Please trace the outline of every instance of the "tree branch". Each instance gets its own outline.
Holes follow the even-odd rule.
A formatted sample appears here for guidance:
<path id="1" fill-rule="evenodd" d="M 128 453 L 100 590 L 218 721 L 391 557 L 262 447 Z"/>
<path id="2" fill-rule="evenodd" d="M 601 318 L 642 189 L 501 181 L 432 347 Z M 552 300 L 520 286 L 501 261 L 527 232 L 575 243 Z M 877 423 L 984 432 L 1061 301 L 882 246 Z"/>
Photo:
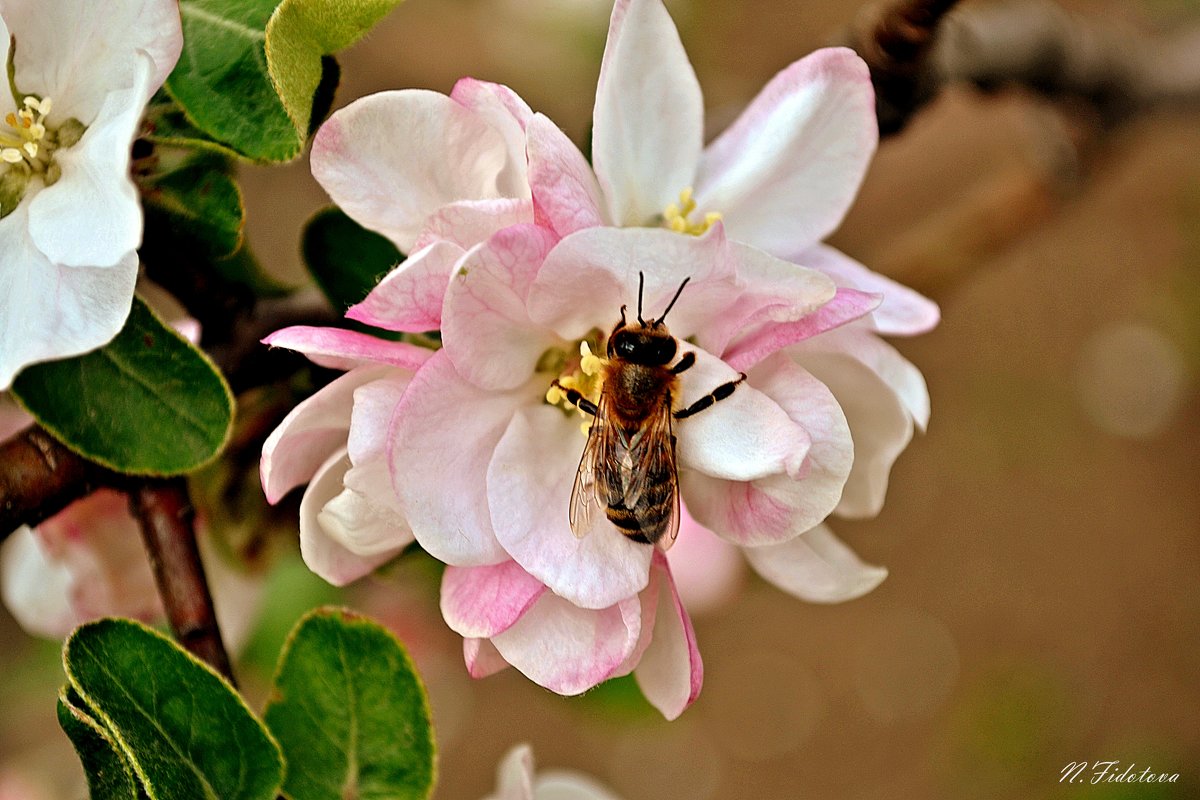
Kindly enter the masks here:
<path id="1" fill-rule="evenodd" d="M 108 471 L 72 452 L 37 425 L 22 431 L 0 445 L 0 541 L 21 525 L 37 525 L 114 477 Z"/>
<path id="2" fill-rule="evenodd" d="M 949 83 L 962 82 L 987 90 L 1016 85 L 1058 102 L 1082 103 L 1095 110 L 1104 126 L 1114 126 L 1139 113 L 1158 108 L 1200 108 L 1200 27 L 1194 26 L 1156 35 L 1103 18 L 1071 14 L 1049 0 L 1014 0 L 957 6 L 955 0 L 895 0 L 866 9 L 847 38 L 868 64 L 877 95 L 877 109 L 881 135 L 899 132 L 917 111 Z"/>
<path id="3" fill-rule="evenodd" d="M 175 478 L 163 480 L 143 480 L 129 488 L 130 507 L 141 528 L 160 595 L 175 638 L 187 649 L 234 683 L 234 678 L 229 658 L 223 644 L 196 539 L 193 508 L 188 493 L 186 478 Z"/>

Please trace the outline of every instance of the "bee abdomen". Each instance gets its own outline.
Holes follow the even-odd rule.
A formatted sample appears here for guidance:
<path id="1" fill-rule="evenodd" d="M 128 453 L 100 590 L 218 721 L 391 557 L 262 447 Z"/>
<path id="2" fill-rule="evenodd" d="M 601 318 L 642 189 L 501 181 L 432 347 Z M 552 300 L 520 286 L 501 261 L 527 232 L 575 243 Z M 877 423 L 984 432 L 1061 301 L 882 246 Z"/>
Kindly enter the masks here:
<path id="1" fill-rule="evenodd" d="M 655 484 L 649 485 L 632 510 L 622 502 L 612 503 L 606 508 L 606 515 L 610 522 L 623 534 L 634 541 L 647 544 L 653 544 L 663 537 L 667 531 L 673 509 L 674 501 L 673 493 L 667 484 Z"/>

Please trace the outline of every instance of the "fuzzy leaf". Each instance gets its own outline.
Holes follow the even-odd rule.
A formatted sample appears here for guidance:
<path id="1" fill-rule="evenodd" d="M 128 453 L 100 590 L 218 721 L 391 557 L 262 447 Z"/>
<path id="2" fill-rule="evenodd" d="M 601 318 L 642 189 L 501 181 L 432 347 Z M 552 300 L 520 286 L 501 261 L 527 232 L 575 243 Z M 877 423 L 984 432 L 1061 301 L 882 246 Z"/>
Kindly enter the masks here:
<path id="1" fill-rule="evenodd" d="M 78 357 L 30 366 L 19 374 L 12 387 L 13 394 L 38 422 L 69 448 L 112 469 L 129 474 L 166 476 L 185 473 L 207 463 L 222 450 L 231 432 L 234 404 L 229 388 L 208 357 L 156 317 L 141 299 L 136 298 L 124 329 L 107 346 Z"/>
<path id="2" fill-rule="evenodd" d="M 109 730 L 89 714 L 84 703 L 72 689 L 66 687 L 60 694 L 57 706 L 57 715 L 60 726 L 71 741 L 83 765 L 91 800 L 139 800 L 145 797 L 144 791 Z"/>
<path id="3" fill-rule="evenodd" d="M 335 3 L 324 0 L 282 0 L 267 26 L 265 49 L 270 76 L 288 114 L 297 130 L 308 132 L 316 94 L 323 77 L 322 57 L 333 54 L 354 44 L 403 0 L 345 0 Z"/>
<path id="4" fill-rule="evenodd" d="M 388 798 L 392 800 L 428 798 L 434 781 L 434 745 L 426 693 L 404 649 L 391 633 L 372 621 L 340 609 L 324 608 L 310 613 L 297 624 L 285 646 L 264 720 L 283 748 L 289 767 L 284 789 L 292 800 L 341 800 L 345 798 Z"/>
<path id="5" fill-rule="evenodd" d="M 244 210 L 240 189 L 220 159 L 201 158 L 193 160 L 172 171 L 156 176 L 145 183 L 142 191 L 146 222 L 146 240 L 152 240 L 165 236 L 181 248 L 197 248 L 210 258 L 218 259 L 232 255 L 241 246 Z"/>
<path id="6" fill-rule="evenodd" d="M 303 232 L 302 253 L 306 265 L 320 288 L 339 312 L 361 301 L 380 279 L 403 260 L 403 256 L 388 239 L 361 226 L 338 209 L 331 206 L 316 213 L 307 223 Z"/>
<path id="7" fill-rule="evenodd" d="M 105 619 L 80 626 L 64 644 L 64 666 L 72 688 L 111 734 L 154 800 L 273 800 L 279 791 L 284 766 L 277 745 L 238 695 L 220 676 L 162 635 L 133 620 Z"/>

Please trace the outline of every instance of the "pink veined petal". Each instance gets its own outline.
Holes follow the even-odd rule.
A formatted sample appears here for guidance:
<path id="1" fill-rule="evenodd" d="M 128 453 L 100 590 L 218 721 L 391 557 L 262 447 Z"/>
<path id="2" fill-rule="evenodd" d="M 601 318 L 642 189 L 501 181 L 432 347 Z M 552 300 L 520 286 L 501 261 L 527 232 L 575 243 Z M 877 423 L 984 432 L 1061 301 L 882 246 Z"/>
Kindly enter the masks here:
<path id="1" fill-rule="evenodd" d="M 430 91 L 414 89 L 379 93 L 364 97 L 333 114 L 314 137 L 311 158 L 312 173 L 338 206 L 359 223 L 390 238 L 402 252 L 409 253 L 428 216 L 450 202 L 502 197 L 512 188 L 501 183 L 510 167 L 509 145 L 504 136 L 485 117 L 446 96 Z"/>
<path id="2" fill-rule="evenodd" d="M 118 333 L 130 312 L 139 261 L 132 251 L 114 265 L 106 267 L 63 267 L 50 263 L 34 245 L 28 234 L 29 202 L 22 202 L 0 222 L 0 303 L 0 390 L 7 389 L 18 371 L 29 364 L 76 355 L 104 345 Z"/>
<path id="3" fill-rule="evenodd" d="M 387 330 L 418 333 L 439 329 L 441 325 L 442 308 L 451 273 L 465 251 L 455 243 L 439 240 L 415 252 L 380 281 L 362 301 L 346 310 L 346 318 Z"/>
<path id="4" fill-rule="evenodd" d="M 743 381 L 728 397 L 689 417 L 676 421 L 674 427 L 678 442 L 677 454 L 680 467 L 698 471 L 712 477 L 738 481 L 749 481 L 780 473 L 795 476 L 801 469 L 810 445 L 808 434 L 788 416 L 778 404 L 747 381 Z M 693 352 L 696 357 L 695 365 L 680 375 L 681 396 L 675 402 L 676 411 L 682 410 L 726 383 L 737 380 L 740 375 L 713 355 L 685 343 L 681 346 L 681 353 Z"/>
<path id="5" fill-rule="evenodd" d="M 833 299 L 813 312 L 794 322 L 780 322 L 768 321 L 735 339 L 722 354 L 722 359 L 734 369 L 746 371 L 767 357 L 792 344 L 809 339 L 863 317 L 879 306 L 881 296 L 863 293 L 853 289 L 839 288 Z"/>
<path id="6" fill-rule="evenodd" d="M 577 695 L 607 679 L 622 663 L 639 640 L 641 618 L 639 601 L 635 596 L 603 609 L 581 608 L 550 592 L 545 592 L 515 624 L 491 640 L 504 659 L 536 683 L 559 694 Z"/>
<path id="7" fill-rule="evenodd" d="M 528 744 L 520 744 L 508 751 L 497 767 L 497 791 L 484 800 L 536 800 L 533 788 L 534 768 L 532 749 Z"/>
<path id="8" fill-rule="evenodd" d="M 465 200 L 447 204 L 428 218 L 414 245 L 414 252 L 438 241 L 450 242 L 465 250 L 485 241 L 493 234 L 512 225 L 534 223 L 533 201 L 529 198 L 499 198 L 483 200 Z"/>
<path id="9" fill-rule="evenodd" d="M 841 287 L 847 287 L 882 296 L 882 303 L 872 314 L 871 321 L 875 332 L 889 336 L 910 336 L 924 333 L 934 328 L 940 320 L 940 311 L 937 304 L 912 289 L 868 268 L 837 250 L 824 244 L 815 244 L 790 259 L 797 263 L 819 270 L 830 276 Z"/>
<path id="10" fill-rule="evenodd" d="M 829 333 L 796 348 L 796 352 L 820 352 L 839 353 L 851 357 L 870 369 L 890 387 L 910 414 L 919 429 L 924 431 L 928 424 L 930 413 L 930 398 L 924 378 L 919 369 L 900 354 L 896 349 L 876 335 L 858 325 L 853 325 Z"/>
<path id="11" fill-rule="evenodd" d="M 345 532 L 334 527 L 342 520 L 334 520 L 326 511 L 330 503 L 343 494 L 343 479 L 351 465 L 344 449 L 336 452 L 318 468 L 301 501 L 299 526 L 301 554 L 306 565 L 316 574 L 336 586 L 342 586 L 364 576 L 397 554 L 412 538 L 397 530 L 394 540 L 385 543 L 386 535 L 380 536 L 381 531 L 375 531 L 363 538 L 371 545 L 357 548 L 363 552 L 356 552 L 345 546 Z M 329 535 L 331 527 L 336 535 Z"/>
<path id="12" fill-rule="evenodd" d="M 496 537 L 516 562 L 561 597 L 582 608 L 593 609 L 607 608 L 640 592 L 647 585 L 652 547 L 631 541 L 612 527 L 601 508 L 593 510 L 593 529 L 581 539 L 574 536 L 569 525 L 569 505 L 571 489 L 585 441 L 579 430 L 578 419 L 569 419 L 559 410 L 540 403 L 531 403 L 517 412 L 497 446 L 487 473 L 487 493 Z"/>
<path id="13" fill-rule="evenodd" d="M 690 510 L 697 521 L 729 542 L 742 546 L 770 544 L 793 538 L 824 520 L 837 506 L 852 468 L 854 453 L 848 424 L 837 401 L 827 387 L 784 355 L 777 355 L 767 360 L 750 373 L 750 380 L 782 408 L 789 418 L 806 432 L 811 442 L 802 470 L 796 475 L 776 474 L 750 482 L 717 480 L 695 472 L 681 475 L 682 488 Z"/>
<path id="14" fill-rule="evenodd" d="M 481 679 L 504 670 L 510 666 L 489 639 L 463 639 L 464 661 L 471 678 Z"/>
<path id="15" fill-rule="evenodd" d="M 527 306 L 530 287 L 547 254 L 555 242 L 553 234 L 545 228 L 525 224 L 505 229 L 468 253 L 451 279 L 443 307 L 443 348 L 461 376 L 484 389 L 512 389 L 525 383 L 531 378 L 541 354 L 561 341 L 551 333 L 530 321 Z"/>
<path id="16" fill-rule="evenodd" d="M 866 564 L 823 523 L 800 536 L 779 544 L 746 548 L 744 552 L 751 566 L 766 580 L 782 590 L 803 600 L 821 603 L 836 603 L 854 599 L 866 594 L 878 586 L 887 575 L 887 569 Z"/>
<path id="17" fill-rule="evenodd" d="M 681 190 L 694 185 L 703 139 L 703 102 L 700 87 L 674 25 L 661 0 L 618 0 L 614 7 L 598 83 L 593 118 L 593 160 L 596 176 L 607 198 L 610 220 L 621 226 L 651 225 L 670 203 L 677 201 Z"/>
<path id="18" fill-rule="evenodd" d="M 128 88 L 132 83 L 134 55 L 141 50 L 152 62 L 149 78 L 138 100 L 139 110 L 163 82 L 179 58 L 183 41 L 179 7 L 175 0 L 124 0 L 120 2 L 80 3 L 73 0 L 45 0 L 41 2 L 6 2 L 2 12 L 10 32 L 20 42 L 14 54 L 15 82 L 24 91 L 53 99 L 53 110 L 47 122 L 56 126 L 71 116 L 90 126 L 108 92 Z"/>
<path id="19" fill-rule="evenodd" d="M 677 593 L 665 556 L 659 552 L 652 568 L 662 574 L 662 588 L 659 593 L 659 604 L 653 640 L 634 673 L 637 682 L 647 700 L 669 720 L 675 720 L 699 695 L 703 681 L 703 666 L 690 619 Z"/>
<path id="20" fill-rule="evenodd" d="M 913 419 L 893 391 L 874 371 L 848 355 L 828 352 L 807 351 L 800 345 L 786 351 L 799 363 L 832 391 L 844 413 L 854 442 L 854 462 L 835 513 L 844 517 L 865 518 L 878 514 L 884 502 L 891 466 L 912 438 L 914 426 Z"/>
<path id="21" fill-rule="evenodd" d="M 267 501 L 272 504 L 277 503 L 290 490 L 310 480 L 318 468 L 334 451 L 344 447 L 350 424 L 354 389 L 387 375 L 388 367 L 365 367 L 348 372 L 296 406 L 270 435 L 264 444 L 260 468 L 261 481 Z"/>
<path id="22" fill-rule="evenodd" d="M 130 177 L 130 149 L 141 117 L 154 64 L 143 51 L 133 56 L 134 67 L 131 86 L 109 93 L 100 107 L 95 119 L 75 145 L 58 150 L 53 157 L 63 172 L 57 182 L 36 192 L 29 204 L 29 234 L 36 246 L 53 263 L 75 267 L 111 266 L 123 261 L 141 244 L 142 214 L 136 190 Z"/>
<path id="23" fill-rule="evenodd" d="M 446 567 L 441 586 L 441 607 L 444 619 L 450 628 L 466 638 L 489 638 L 508 629 L 535 603 L 547 587 L 524 571 L 516 562 L 508 561 L 495 565 L 480 567 Z"/>
<path id="24" fill-rule="evenodd" d="M 700 210 L 721 212 L 731 237 L 781 256 L 793 254 L 827 236 L 840 224 L 862 181 L 878 140 L 873 89 L 866 65 L 851 49 L 826 47 L 794 63 L 773 78 L 734 124 L 709 145 L 702 157 L 696 182 L 696 197 Z"/>
<path id="25" fill-rule="evenodd" d="M 681 523 L 678 537 L 668 554 L 671 571 L 680 598 L 693 615 L 703 615 L 721 607 L 738 593 L 743 583 L 745 568 L 744 561 L 738 548 L 717 536 L 694 519 L 685 504 L 681 509 Z"/>
<path id="26" fill-rule="evenodd" d="M 507 165 L 497 178 L 497 184 L 503 196 L 528 198 L 529 192 L 526 174 L 525 142 L 524 129 L 533 112 L 523 99 L 507 86 L 463 77 L 454 86 L 450 95 L 452 99 L 473 111 L 495 128 L 504 137 L 508 151 Z"/>
<path id="27" fill-rule="evenodd" d="M 529 180 L 538 222 L 551 227 L 560 238 L 581 229 L 607 224 L 605 199 L 592 169 L 576 146 L 555 124 L 542 114 L 536 114 L 527 126 L 527 150 L 529 165 Z"/>
<path id="28" fill-rule="evenodd" d="M 262 343 L 272 347 L 281 347 L 302 353 L 317 365 L 332 369 L 346 370 L 370 364 L 385 364 L 414 371 L 431 356 L 433 351 L 412 344 L 381 339 L 366 333 L 331 327 L 293 326 L 275 332 L 263 339 Z"/>
<path id="29" fill-rule="evenodd" d="M 485 391 L 459 376 L 444 349 L 438 352 L 418 371 L 397 406 L 392 419 L 389 459 L 396 496 L 419 544 L 434 557 L 453 566 L 478 566 L 500 563 L 510 558 L 496 538 L 488 505 L 487 466 L 516 409 L 537 402 L 546 389 L 531 385 L 509 392 Z"/>
<path id="30" fill-rule="evenodd" d="M 597 227 L 580 230 L 562 239 L 547 256 L 529 294 L 530 318 L 568 340 L 580 339 L 596 326 L 607 333 L 619 318 L 621 306 L 626 304 L 628 320 L 637 318 L 639 271 L 645 277 L 642 310 L 645 319 L 659 318 L 686 278 L 691 278 L 666 321 L 672 334 L 681 339 L 697 334 L 729 307 L 731 293 L 736 293 L 734 263 L 719 223 L 702 237 L 684 236 L 666 229 Z"/>

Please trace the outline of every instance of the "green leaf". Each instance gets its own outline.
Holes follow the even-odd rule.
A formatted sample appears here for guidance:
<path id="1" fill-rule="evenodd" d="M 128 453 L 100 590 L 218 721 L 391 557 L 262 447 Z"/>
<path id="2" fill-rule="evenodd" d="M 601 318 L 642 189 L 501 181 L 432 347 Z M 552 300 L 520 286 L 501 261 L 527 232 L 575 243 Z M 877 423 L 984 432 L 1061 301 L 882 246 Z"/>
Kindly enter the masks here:
<path id="1" fill-rule="evenodd" d="M 327 0 L 282 0 L 266 28 L 266 56 L 271 78 L 294 125 L 300 131 L 308 131 L 314 96 L 322 80 L 322 57 L 333 54 L 354 44 L 403 0 L 344 0 L 334 3 Z"/>
<path id="2" fill-rule="evenodd" d="M 167 89 L 183 108 L 190 123 L 205 133 L 251 159 L 261 161 L 287 161 L 299 154 L 303 140 L 298 128 L 289 117 L 268 73 L 265 46 L 267 24 L 279 0 L 181 0 L 180 7 L 185 43 L 181 57 L 166 83 Z"/>
<path id="3" fill-rule="evenodd" d="M 65 687 L 58 698 L 57 715 L 60 726 L 71 741 L 81 761 L 87 781 L 91 800 L 138 800 L 145 797 L 142 787 L 111 733 L 85 710 L 86 706 L 73 690 Z"/>
<path id="4" fill-rule="evenodd" d="M 12 387 L 13 394 L 38 421 L 69 448 L 112 469 L 133 475 L 178 475 L 202 466 L 222 450 L 231 432 L 234 404 L 228 385 L 207 357 L 154 315 L 141 299 L 134 298 L 132 310 L 123 330 L 105 347 L 75 358 L 34 365 L 20 372 Z"/>
<path id="5" fill-rule="evenodd" d="M 282 783 L 283 764 L 277 744 L 225 680 L 161 634 L 133 620 L 103 619 L 79 627 L 64 644 L 64 666 L 72 687 L 109 732 L 154 800 L 274 800 Z"/>
<path id="6" fill-rule="evenodd" d="M 226 145 L 214 139 L 191 122 L 182 108 L 164 88 L 159 90 L 151 100 L 144 113 L 142 137 L 157 145 L 175 146 L 217 153 L 228 156 L 237 156 L 237 152 Z"/>
<path id="7" fill-rule="evenodd" d="M 406 653 L 396 638 L 376 623 L 344 610 L 325 608 L 310 613 L 298 623 L 285 646 L 264 720 L 281 745 L 289 766 L 284 790 L 292 800 L 338 800 L 365 797 L 404 800 L 429 797 L 434 779 L 434 745 L 426 693 Z"/>
<path id="8" fill-rule="evenodd" d="M 318 285 L 337 310 L 342 311 L 362 300 L 381 278 L 403 260 L 402 254 L 388 239 L 361 226 L 338 209 L 331 206 L 316 213 L 306 225 L 303 233 L 302 254 L 308 268 Z"/>
<path id="9" fill-rule="evenodd" d="M 194 249 L 209 258 L 218 259 L 232 255 L 241 246 L 244 218 L 244 209 L 240 190 L 220 159 L 203 158 L 189 160 L 176 169 L 152 177 L 141 184 L 146 223 L 146 238 L 152 247 L 155 239 L 165 237 L 172 241 L 172 247 Z"/>

